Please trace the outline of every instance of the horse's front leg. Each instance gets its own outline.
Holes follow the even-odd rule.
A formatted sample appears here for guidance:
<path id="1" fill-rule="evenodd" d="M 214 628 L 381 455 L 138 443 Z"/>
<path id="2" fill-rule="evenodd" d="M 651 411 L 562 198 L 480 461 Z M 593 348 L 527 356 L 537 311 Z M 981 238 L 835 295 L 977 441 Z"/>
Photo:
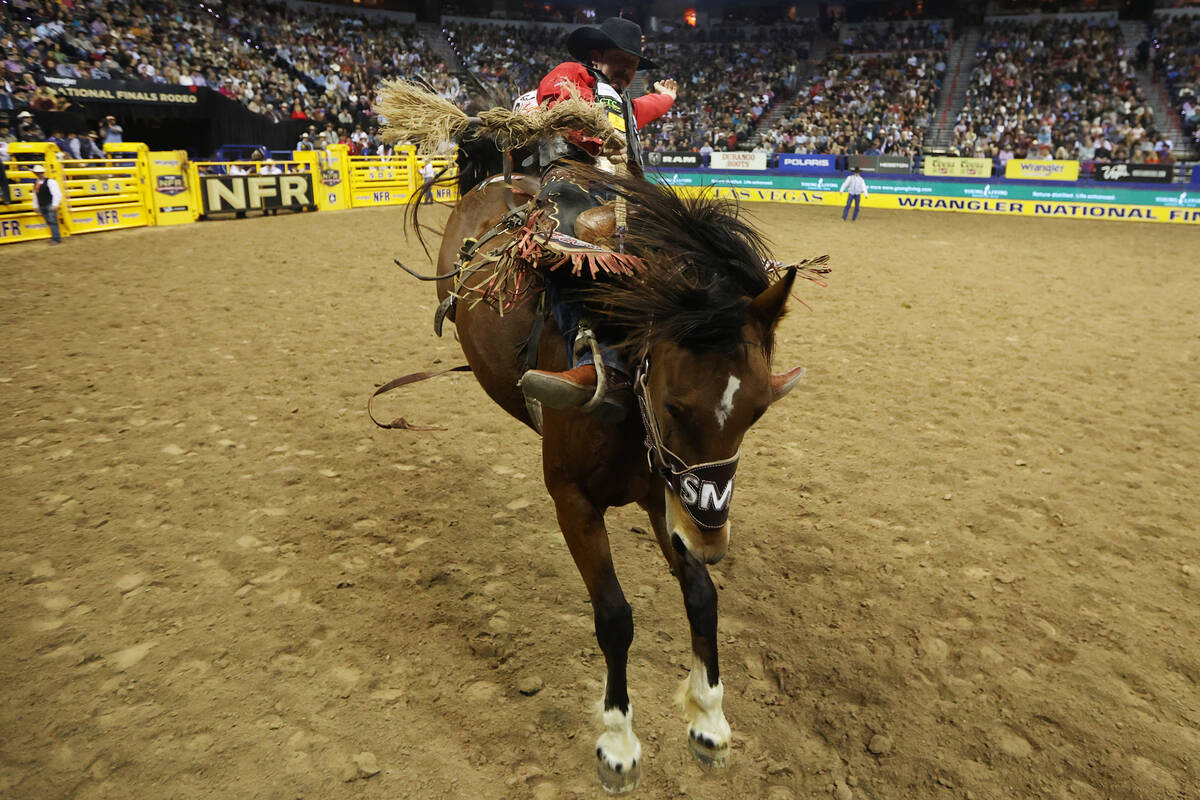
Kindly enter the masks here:
<path id="1" fill-rule="evenodd" d="M 604 731 L 597 741 L 596 751 L 598 776 L 604 789 L 613 793 L 626 793 L 636 788 L 641 776 L 642 745 L 632 729 L 632 709 L 628 694 L 626 673 L 628 653 L 633 637 L 632 610 L 615 575 L 602 511 L 597 508 L 573 485 L 551 486 L 550 492 L 555 502 L 559 524 L 571 553 L 584 580 L 592 603 L 596 636 L 606 661 L 607 671 L 603 703 Z"/>
<path id="2" fill-rule="evenodd" d="M 642 503 L 648 515 L 661 549 L 681 587 L 691 633 L 693 658 L 690 673 L 677 690 L 675 698 L 687 721 L 690 750 L 703 767 L 718 768 L 728 765 L 732 731 L 723 712 L 723 685 L 720 679 L 717 645 L 717 592 L 705 565 L 689 552 L 683 542 L 667 530 L 663 506 L 657 502 Z"/>

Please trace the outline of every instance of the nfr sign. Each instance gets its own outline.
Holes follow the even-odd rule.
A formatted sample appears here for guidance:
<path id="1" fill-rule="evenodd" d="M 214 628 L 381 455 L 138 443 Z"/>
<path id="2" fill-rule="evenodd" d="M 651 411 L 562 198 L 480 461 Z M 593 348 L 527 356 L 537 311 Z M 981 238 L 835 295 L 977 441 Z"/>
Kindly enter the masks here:
<path id="1" fill-rule="evenodd" d="M 207 176 L 203 178 L 202 187 L 203 211 L 207 214 L 253 210 L 257 209 L 315 207 L 312 175 L 306 174 L 279 174 L 275 175 L 222 176 Z"/>

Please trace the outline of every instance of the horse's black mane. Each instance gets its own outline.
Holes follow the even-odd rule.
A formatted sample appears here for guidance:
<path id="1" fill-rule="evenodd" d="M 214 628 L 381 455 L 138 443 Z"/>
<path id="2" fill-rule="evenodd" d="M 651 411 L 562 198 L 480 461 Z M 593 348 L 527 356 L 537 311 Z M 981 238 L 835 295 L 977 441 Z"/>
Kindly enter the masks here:
<path id="1" fill-rule="evenodd" d="M 628 230 L 624 241 L 626 250 L 641 257 L 647 267 L 634 277 L 580 282 L 571 293 L 584 307 L 602 341 L 610 342 L 627 357 L 639 361 L 657 342 L 670 341 L 694 351 L 731 353 L 742 346 L 749 302 L 772 284 L 766 244 L 761 234 L 740 216 L 737 204 L 708 194 L 692 198 L 679 197 L 668 186 L 635 179 L 621 179 L 587 168 L 579 168 L 579 180 L 601 185 L 627 200 Z"/>

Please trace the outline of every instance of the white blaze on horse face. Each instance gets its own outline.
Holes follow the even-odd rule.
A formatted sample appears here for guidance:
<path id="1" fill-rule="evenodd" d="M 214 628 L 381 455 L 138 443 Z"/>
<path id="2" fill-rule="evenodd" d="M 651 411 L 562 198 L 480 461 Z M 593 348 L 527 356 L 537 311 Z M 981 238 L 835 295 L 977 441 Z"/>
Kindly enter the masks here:
<path id="1" fill-rule="evenodd" d="M 716 419 L 719 427 L 723 429 L 725 423 L 731 415 L 733 411 L 733 399 L 740 387 L 741 381 L 737 376 L 730 375 L 726 388 L 720 401 L 715 411 Z"/>
<path id="2" fill-rule="evenodd" d="M 716 686 L 710 686 L 706 668 L 701 660 L 694 656 L 691 671 L 679 687 L 675 699 L 689 725 L 689 736 L 712 750 L 710 755 L 719 766 L 724 766 L 723 761 L 727 758 L 731 739 L 731 729 L 723 713 L 723 685 L 719 680 Z"/>
<path id="3" fill-rule="evenodd" d="M 632 730 L 632 704 L 626 714 L 615 708 L 608 709 L 603 711 L 604 732 L 597 741 L 598 757 L 604 760 L 607 767 L 615 771 L 627 772 L 635 767 L 641 760 L 642 754 L 640 741 Z"/>

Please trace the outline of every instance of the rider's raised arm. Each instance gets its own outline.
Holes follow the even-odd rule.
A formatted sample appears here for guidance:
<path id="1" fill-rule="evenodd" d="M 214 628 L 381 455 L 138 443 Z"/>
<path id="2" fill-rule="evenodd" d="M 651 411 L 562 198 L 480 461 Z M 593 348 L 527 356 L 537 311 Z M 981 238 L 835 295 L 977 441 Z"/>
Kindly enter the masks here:
<path id="1" fill-rule="evenodd" d="M 637 124 L 639 130 L 647 124 L 662 116 L 674 104 L 674 97 L 661 93 L 650 93 L 637 98 L 632 101 Z"/>

